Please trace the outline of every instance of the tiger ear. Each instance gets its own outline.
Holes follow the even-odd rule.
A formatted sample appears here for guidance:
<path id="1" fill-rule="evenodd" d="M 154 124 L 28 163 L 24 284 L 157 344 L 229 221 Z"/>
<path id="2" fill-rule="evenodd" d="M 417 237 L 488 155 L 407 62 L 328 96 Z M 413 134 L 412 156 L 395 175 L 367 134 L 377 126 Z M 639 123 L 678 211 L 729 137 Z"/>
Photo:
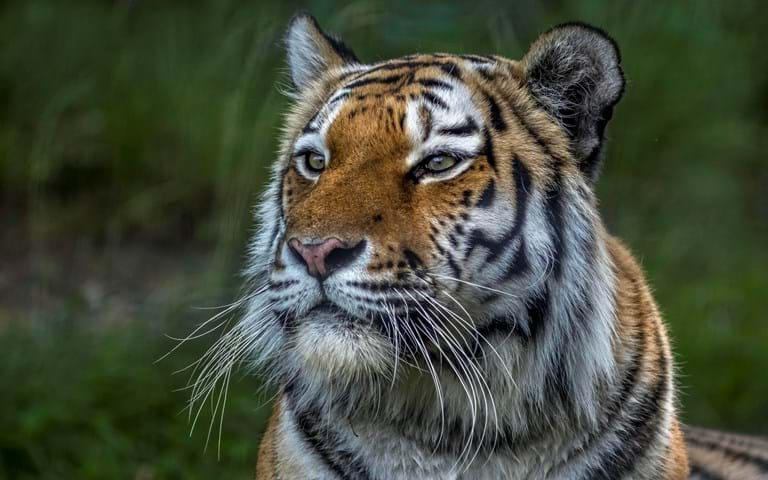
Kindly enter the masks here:
<path id="1" fill-rule="evenodd" d="M 539 104 L 562 125 L 570 139 L 572 152 L 581 170 L 590 181 L 594 182 L 598 176 L 600 164 L 600 153 L 604 137 L 605 128 L 612 115 L 613 108 L 622 96 L 625 84 L 619 51 L 615 41 L 600 29 L 582 23 L 571 23 L 558 26 L 543 34 L 535 41 L 522 61 L 525 81 L 530 92 Z"/>
<path id="2" fill-rule="evenodd" d="M 354 53 L 340 41 L 322 31 L 314 17 L 306 13 L 299 13 L 293 17 L 288 26 L 285 38 L 287 57 L 291 80 L 295 89 L 302 91 L 326 73 L 329 69 L 353 63 L 359 63 Z"/>

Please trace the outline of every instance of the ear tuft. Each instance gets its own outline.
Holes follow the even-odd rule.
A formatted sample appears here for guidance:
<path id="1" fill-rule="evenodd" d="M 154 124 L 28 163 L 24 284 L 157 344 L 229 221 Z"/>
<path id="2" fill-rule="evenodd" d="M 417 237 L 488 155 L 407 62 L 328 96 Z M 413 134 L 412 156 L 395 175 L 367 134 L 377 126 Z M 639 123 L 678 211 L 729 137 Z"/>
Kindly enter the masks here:
<path id="1" fill-rule="evenodd" d="M 558 26 L 543 34 L 536 40 L 523 60 L 523 65 L 527 87 L 539 104 L 564 127 L 571 140 L 571 149 L 581 169 L 590 180 L 594 181 L 598 174 L 601 149 L 605 128 L 612 115 L 613 106 L 621 99 L 625 84 L 619 51 L 615 41 L 600 29 L 581 23 L 569 23 Z"/>
<path id="2" fill-rule="evenodd" d="M 292 83 L 297 90 L 302 91 L 326 73 L 329 69 L 342 66 L 346 64 L 359 63 L 354 53 L 341 41 L 322 31 L 315 18 L 307 13 L 303 12 L 295 15 L 289 23 L 285 37 L 288 64 Z"/>

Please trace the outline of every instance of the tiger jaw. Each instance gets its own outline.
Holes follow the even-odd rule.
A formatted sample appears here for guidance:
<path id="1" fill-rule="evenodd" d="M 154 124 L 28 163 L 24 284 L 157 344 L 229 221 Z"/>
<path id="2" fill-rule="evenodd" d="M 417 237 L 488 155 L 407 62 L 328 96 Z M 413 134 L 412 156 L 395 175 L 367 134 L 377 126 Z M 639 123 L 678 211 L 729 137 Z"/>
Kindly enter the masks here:
<path id="1" fill-rule="evenodd" d="M 335 307 L 331 307 L 325 302 L 311 310 L 306 316 L 297 321 L 290 335 L 291 350 L 301 364 L 305 374 L 321 374 L 328 377 L 358 377 L 366 373 L 375 372 L 382 373 L 389 364 L 391 355 L 389 342 L 370 323 L 346 313 Z"/>

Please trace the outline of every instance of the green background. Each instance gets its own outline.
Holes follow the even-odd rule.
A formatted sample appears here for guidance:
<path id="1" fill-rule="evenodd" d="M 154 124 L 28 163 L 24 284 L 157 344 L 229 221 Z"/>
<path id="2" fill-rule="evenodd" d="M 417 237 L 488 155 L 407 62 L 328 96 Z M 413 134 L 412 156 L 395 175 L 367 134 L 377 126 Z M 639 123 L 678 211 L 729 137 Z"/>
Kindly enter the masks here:
<path id="1" fill-rule="evenodd" d="M 237 294 L 245 240 L 253 228 L 250 213 L 274 155 L 281 114 L 287 104 L 280 36 L 289 17 L 300 8 L 311 10 L 328 30 L 340 33 L 364 61 L 374 61 L 417 51 L 502 54 L 518 59 L 538 33 L 562 21 L 581 20 L 599 25 L 615 36 L 622 49 L 628 88 L 609 128 L 610 142 L 599 192 L 602 213 L 611 231 L 625 239 L 643 264 L 674 338 L 684 419 L 689 422 L 768 435 L 768 158 L 768 56 L 764 47 L 768 13 L 762 2 L 586 0 L 577 2 L 520 0 L 439 3 L 415 1 L 299 2 L 128 0 L 0 0 L 0 469 L 0 478 L 134 478 L 246 478 L 251 475 L 270 396 L 252 376 L 233 377 L 218 459 L 216 424 L 210 447 L 203 451 L 210 418 L 203 418 L 191 437 L 184 407 L 186 375 L 171 373 L 197 359 L 216 334 L 188 343 L 161 362 L 153 363 L 176 343 L 165 336 L 182 336 L 217 310 L 200 309 L 231 302 Z"/>

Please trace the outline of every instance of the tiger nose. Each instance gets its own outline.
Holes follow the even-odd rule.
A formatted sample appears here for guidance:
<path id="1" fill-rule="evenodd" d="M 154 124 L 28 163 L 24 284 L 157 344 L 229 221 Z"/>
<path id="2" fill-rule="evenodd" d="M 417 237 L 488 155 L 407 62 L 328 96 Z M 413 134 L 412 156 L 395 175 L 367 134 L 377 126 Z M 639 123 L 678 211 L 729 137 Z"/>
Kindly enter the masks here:
<path id="1" fill-rule="evenodd" d="M 346 246 L 344 242 L 334 237 L 323 240 L 319 243 L 303 243 L 295 237 L 289 240 L 288 245 L 296 257 L 306 265 L 308 273 L 313 277 L 323 280 L 329 276 L 334 272 L 343 268 L 349 265 L 362 254 L 365 247 L 365 240 L 362 240 L 355 245 L 351 247 Z"/>

